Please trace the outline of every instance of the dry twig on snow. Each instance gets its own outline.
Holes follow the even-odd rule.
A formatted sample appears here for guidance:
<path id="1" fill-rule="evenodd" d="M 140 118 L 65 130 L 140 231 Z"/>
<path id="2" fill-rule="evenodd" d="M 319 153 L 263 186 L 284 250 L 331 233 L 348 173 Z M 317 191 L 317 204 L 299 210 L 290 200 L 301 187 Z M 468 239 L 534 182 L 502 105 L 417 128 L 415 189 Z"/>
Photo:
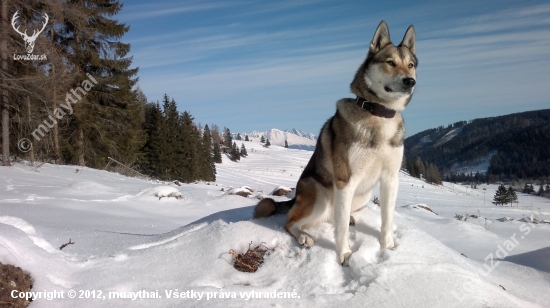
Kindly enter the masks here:
<path id="1" fill-rule="evenodd" d="M 252 242 L 250 242 L 248 250 L 244 254 L 238 253 L 232 249 L 228 252 L 235 257 L 234 268 L 242 272 L 255 272 L 264 261 L 264 256 L 265 254 L 274 250 L 274 248 L 270 249 L 265 246 L 263 242 L 258 245 L 255 248 L 251 249 Z"/>
<path id="2" fill-rule="evenodd" d="M 68 243 L 66 243 L 61 246 L 60 247 L 59 249 L 61 250 L 66 247 L 66 246 L 71 244 L 75 244 L 75 242 L 73 242 L 72 243 L 71 238 Z"/>

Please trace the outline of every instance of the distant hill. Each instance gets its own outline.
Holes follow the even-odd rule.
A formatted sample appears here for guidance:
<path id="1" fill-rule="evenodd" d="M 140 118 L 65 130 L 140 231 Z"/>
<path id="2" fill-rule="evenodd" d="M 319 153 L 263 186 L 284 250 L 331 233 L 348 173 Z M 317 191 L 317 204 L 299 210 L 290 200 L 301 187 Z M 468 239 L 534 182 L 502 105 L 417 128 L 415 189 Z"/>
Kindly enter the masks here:
<path id="1" fill-rule="evenodd" d="M 405 139 L 405 154 L 409 160 L 419 157 L 424 161 L 435 163 L 443 174 L 449 174 L 455 172 L 485 172 L 494 179 L 506 179 L 521 178 L 525 179 L 546 178 L 550 175 L 550 109 L 541 110 L 518 113 L 495 117 L 477 119 L 469 121 L 461 121 L 445 127 L 441 126 L 437 128 L 426 130 Z"/>
<path id="2" fill-rule="evenodd" d="M 274 128 L 266 132 L 262 132 L 254 131 L 250 133 L 240 133 L 243 139 L 246 134 L 251 141 L 257 141 L 259 142 L 262 136 L 268 139 L 272 145 L 284 146 L 286 139 L 290 148 L 307 150 L 314 151 L 317 140 L 316 136 L 314 134 L 301 131 L 296 129 L 286 130 L 281 130 Z M 237 134 L 233 133 L 234 140 Z"/>

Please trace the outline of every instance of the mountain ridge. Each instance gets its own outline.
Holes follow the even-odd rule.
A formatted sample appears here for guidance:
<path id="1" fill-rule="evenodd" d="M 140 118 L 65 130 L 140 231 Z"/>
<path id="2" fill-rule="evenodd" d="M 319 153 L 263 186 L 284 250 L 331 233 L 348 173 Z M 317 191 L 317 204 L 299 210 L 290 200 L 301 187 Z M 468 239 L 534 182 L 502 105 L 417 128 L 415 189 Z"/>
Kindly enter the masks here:
<path id="1" fill-rule="evenodd" d="M 233 133 L 233 138 L 236 139 L 237 135 L 240 134 L 242 139 L 244 140 L 245 136 L 248 136 L 250 141 L 255 141 L 259 142 L 262 136 L 267 139 L 269 139 L 270 143 L 273 145 L 285 146 L 285 141 L 287 141 L 289 148 L 306 150 L 313 151 L 317 142 L 317 138 L 314 134 L 295 129 L 296 128 L 283 130 L 273 128 L 268 131 L 264 132 L 254 131 L 250 133 Z"/>
<path id="2" fill-rule="evenodd" d="M 483 164 L 487 165 L 487 174 L 493 176 L 493 180 L 520 178 L 537 178 L 550 176 L 550 113 L 550 109 L 543 109 L 485 118 L 456 122 L 445 127 L 441 126 L 423 131 L 405 139 L 405 154 L 410 160 L 419 157 L 424 161 L 435 163 L 444 174 L 459 173 L 461 169 L 483 171 L 475 167 Z"/>

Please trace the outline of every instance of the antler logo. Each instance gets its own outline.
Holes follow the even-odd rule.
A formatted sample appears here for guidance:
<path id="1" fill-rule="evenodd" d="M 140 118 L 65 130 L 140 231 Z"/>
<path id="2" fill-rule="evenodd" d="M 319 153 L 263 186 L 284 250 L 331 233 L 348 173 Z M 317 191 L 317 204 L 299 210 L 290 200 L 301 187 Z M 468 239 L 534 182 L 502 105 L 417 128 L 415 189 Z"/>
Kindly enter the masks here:
<path id="1" fill-rule="evenodd" d="M 25 47 L 28 53 L 32 53 L 35 45 L 35 41 L 40 33 L 42 33 L 46 26 L 48 21 L 49 21 L 49 16 L 45 13 L 44 12 L 45 21 L 41 30 L 37 31 L 38 30 L 34 30 L 32 35 L 30 36 L 27 35 L 27 30 L 24 32 L 19 31 L 19 25 L 16 29 L 16 20 L 19 16 L 18 17 L 18 12 L 17 10 L 13 17 L 11 23 L 14 30 L 22 36 L 25 42 Z"/>

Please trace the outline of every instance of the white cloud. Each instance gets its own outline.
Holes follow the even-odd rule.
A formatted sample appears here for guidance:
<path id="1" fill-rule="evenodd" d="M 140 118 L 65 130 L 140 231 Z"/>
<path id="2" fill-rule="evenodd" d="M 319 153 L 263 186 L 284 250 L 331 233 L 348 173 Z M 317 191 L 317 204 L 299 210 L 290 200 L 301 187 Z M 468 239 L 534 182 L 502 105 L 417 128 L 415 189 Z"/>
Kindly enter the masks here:
<path id="1" fill-rule="evenodd" d="M 246 18 L 252 11 L 258 15 L 302 7 L 289 2 L 270 4 L 264 11 L 244 10 L 235 22 L 178 29 L 150 36 L 138 37 L 133 41 L 134 63 L 141 67 L 140 80 L 141 86 L 150 99 L 159 99 L 164 92 L 174 97 L 186 109 L 190 109 L 199 122 L 212 123 L 216 118 L 254 125 L 263 125 L 274 119 L 294 119 L 301 123 L 300 114 L 307 114 L 307 121 L 317 124 L 309 131 L 316 131 L 333 111 L 335 100 L 349 95 L 349 84 L 367 52 L 368 42 L 374 30 L 372 18 L 366 21 L 345 19 L 302 24 L 298 27 L 273 27 L 288 17 L 294 21 L 303 11 L 297 11 L 290 16 L 278 14 L 248 22 Z M 448 123 L 435 123 L 439 119 L 458 117 L 455 121 L 475 118 L 492 111 L 495 116 L 507 110 L 534 109 L 550 96 L 550 87 L 546 86 L 550 63 L 550 5 L 543 4 L 494 11 L 488 14 L 433 21 L 438 12 L 426 11 L 426 7 L 418 11 L 400 10 L 400 14 L 418 20 L 417 30 L 419 66 L 418 88 L 406 114 L 414 120 L 408 130 L 413 132 Z M 252 120 L 240 111 L 259 107 L 269 113 L 269 119 Z M 428 111 L 433 114 L 450 115 L 415 121 Z M 390 24 L 393 37 L 400 39 L 399 26 Z M 143 14 L 170 14 L 164 9 Z M 195 9 L 200 10 L 210 8 L 198 5 Z M 448 10 L 456 4 L 445 4 Z"/>
<path id="2" fill-rule="evenodd" d="M 156 2 L 151 4 L 141 4 L 125 5 L 124 9 L 119 16 L 124 22 L 131 21 L 135 21 L 153 18 L 158 18 L 171 15 L 218 9 L 244 4 L 242 1 L 237 2 L 235 1 L 207 2 L 197 3 L 184 3 L 177 1 L 176 3 L 170 2 L 160 2 Z"/>

